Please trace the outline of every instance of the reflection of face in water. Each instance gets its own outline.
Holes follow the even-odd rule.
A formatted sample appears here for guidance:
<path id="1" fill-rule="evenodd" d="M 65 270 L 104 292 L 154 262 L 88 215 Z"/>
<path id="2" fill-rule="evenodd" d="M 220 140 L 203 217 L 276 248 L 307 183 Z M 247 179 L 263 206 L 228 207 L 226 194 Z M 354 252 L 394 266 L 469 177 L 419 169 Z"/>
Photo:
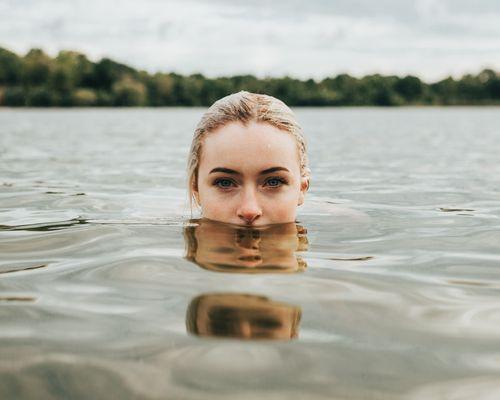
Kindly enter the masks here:
<path id="1" fill-rule="evenodd" d="M 238 294 L 205 294 L 197 297 L 192 300 L 188 308 L 186 318 L 187 332 L 200 336 L 233 337 L 243 339 L 273 339 L 286 340 L 298 337 L 298 332 L 301 315 L 301 308 L 284 303 L 275 302 L 261 296 Z"/>
<path id="2" fill-rule="evenodd" d="M 294 252 L 307 250 L 306 229 L 294 223 L 279 224 L 262 227 L 242 227 L 209 220 L 200 219 L 184 229 L 187 251 L 186 258 L 202 267 L 213 271 L 224 272 L 258 273 L 267 272 L 292 272 L 303 271 L 306 267 L 306 263 Z"/>

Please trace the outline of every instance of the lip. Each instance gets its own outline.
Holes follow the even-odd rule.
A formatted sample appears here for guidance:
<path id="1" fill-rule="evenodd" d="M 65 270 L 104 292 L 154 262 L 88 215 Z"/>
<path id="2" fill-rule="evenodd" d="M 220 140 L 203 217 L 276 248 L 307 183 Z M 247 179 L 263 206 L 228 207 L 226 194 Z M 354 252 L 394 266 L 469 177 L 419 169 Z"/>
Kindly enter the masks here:
<path id="1" fill-rule="evenodd" d="M 262 261 L 262 257 L 259 255 L 248 255 L 244 256 L 240 256 L 237 258 L 239 261 L 250 262 Z"/>
<path id="2" fill-rule="evenodd" d="M 254 268 L 258 267 L 263 264 L 263 259 L 260 253 L 250 252 L 246 252 L 246 254 L 241 254 L 236 258 L 235 262 L 239 267 L 244 268 Z"/>

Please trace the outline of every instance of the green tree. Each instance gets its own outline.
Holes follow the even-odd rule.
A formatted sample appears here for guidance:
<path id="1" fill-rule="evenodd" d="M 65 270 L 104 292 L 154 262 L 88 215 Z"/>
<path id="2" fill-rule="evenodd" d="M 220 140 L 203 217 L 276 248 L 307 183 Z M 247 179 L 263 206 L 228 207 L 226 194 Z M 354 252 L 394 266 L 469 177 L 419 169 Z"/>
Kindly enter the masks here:
<path id="1" fill-rule="evenodd" d="M 76 106 L 80 106 L 85 107 L 98 105 L 98 96 L 96 92 L 92 89 L 84 88 L 79 88 L 72 93 L 72 104 Z"/>
<path id="2" fill-rule="evenodd" d="M 61 51 L 54 60 L 57 68 L 63 71 L 67 77 L 70 88 L 89 86 L 93 71 L 93 63 L 88 60 L 86 56 L 78 52 L 72 51 Z"/>
<path id="3" fill-rule="evenodd" d="M 207 79 L 200 81 L 201 87 L 199 90 L 200 102 L 199 100 L 200 105 L 208 106 L 212 104 L 217 100 L 234 92 L 237 91 L 232 80 L 228 78 L 217 78 L 215 79 Z"/>
<path id="4" fill-rule="evenodd" d="M 369 105 L 392 106 L 411 104 L 500 104 L 500 75 L 488 68 L 476 75 L 468 74 L 459 79 L 448 78 L 429 84 L 422 82 L 418 77 L 409 75 L 402 78 L 377 74 L 358 78 L 344 74 L 326 78 L 318 82 L 312 79 L 301 80 L 290 77 L 259 79 L 252 75 L 238 75 L 231 77 L 208 78 L 199 73 L 186 76 L 173 73 L 159 73 L 152 75 L 106 58 L 93 63 L 83 54 L 72 51 L 61 51 L 53 60 L 40 49 L 32 49 L 23 58 L 8 50 L 0 48 L 0 105 L 19 106 L 145 106 L 208 106 L 221 97 L 242 90 L 275 96 L 291 106 L 316 106 Z"/>
<path id="5" fill-rule="evenodd" d="M 325 78 L 320 84 L 336 94 L 334 105 L 348 106 L 365 104 L 360 88 L 361 85 L 358 79 L 347 74 L 341 74 L 332 78 Z"/>
<path id="6" fill-rule="evenodd" d="M 224 89 L 224 91 L 231 90 L 237 92 L 243 90 L 256 93 L 261 93 L 263 89 L 262 86 L 262 82 L 253 75 L 238 75 L 232 77 L 228 79 L 230 81 Z"/>
<path id="7" fill-rule="evenodd" d="M 403 78 L 397 80 L 394 85 L 394 89 L 397 93 L 400 96 L 408 103 L 418 103 L 422 96 L 424 91 L 423 87 L 424 85 L 418 77 L 408 75 Z"/>
<path id="8" fill-rule="evenodd" d="M 445 105 L 452 105 L 457 104 L 457 93 L 458 95 L 457 85 L 456 81 L 451 77 L 447 78 L 437 82 L 430 85 L 430 88 L 434 98 L 435 103 Z"/>
<path id="9" fill-rule="evenodd" d="M 12 107 L 18 107 L 26 105 L 26 95 L 23 87 L 19 86 L 12 86 L 6 87 L 3 91 L 1 105 Z"/>
<path id="10" fill-rule="evenodd" d="M 490 99 L 497 103 L 500 102 L 500 75 L 494 71 L 490 69 L 485 69 L 479 74 L 478 78 L 481 83 L 484 87 L 485 96 Z"/>
<path id="11" fill-rule="evenodd" d="M 112 91 L 113 105 L 118 106 L 141 106 L 145 105 L 146 97 L 146 88 L 144 84 L 135 80 L 129 76 L 126 76 L 112 86 Z"/>
<path id="12" fill-rule="evenodd" d="M 36 107 L 49 107 L 55 105 L 54 97 L 53 93 L 49 88 L 42 86 L 38 86 L 28 91 L 27 95 L 26 104 L 27 106 Z"/>
<path id="13" fill-rule="evenodd" d="M 177 105 L 188 106 L 202 106 L 201 98 L 200 94 L 202 89 L 205 78 L 200 74 L 191 75 L 186 77 L 175 74 L 172 74 L 173 80 L 174 81 L 173 88 L 173 96 L 175 97 Z"/>
<path id="14" fill-rule="evenodd" d="M 41 49 L 31 49 L 24 58 L 22 68 L 22 80 L 25 85 L 30 86 L 39 86 L 48 84 L 52 67 L 52 63 L 50 57 L 44 53 Z"/>
<path id="15" fill-rule="evenodd" d="M 148 97 L 148 101 L 149 105 L 154 106 L 158 106 L 175 105 L 174 92 L 173 94 L 174 81 L 172 77 L 168 74 L 157 73 L 152 77 L 150 79 L 146 79 L 146 84 Z"/>
<path id="16" fill-rule="evenodd" d="M 8 85 L 10 86 L 19 84 L 21 80 L 21 59 L 14 53 L 0 47 L 0 85 Z"/>
<path id="17" fill-rule="evenodd" d="M 115 68 L 112 60 L 105 58 L 100 61 L 94 65 L 93 72 L 91 80 L 92 86 L 98 89 L 110 90 L 113 85 L 118 78 L 118 74 Z"/>

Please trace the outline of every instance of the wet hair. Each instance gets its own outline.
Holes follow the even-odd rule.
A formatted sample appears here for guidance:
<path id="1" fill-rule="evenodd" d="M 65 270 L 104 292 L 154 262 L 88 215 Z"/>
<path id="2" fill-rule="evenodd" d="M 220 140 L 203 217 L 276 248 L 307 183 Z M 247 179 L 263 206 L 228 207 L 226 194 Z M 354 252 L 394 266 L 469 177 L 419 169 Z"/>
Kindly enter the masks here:
<path id="1" fill-rule="evenodd" d="M 300 126 L 293 112 L 285 103 L 278 99 L 268 95 L 252 93 L 247 91 L 240 91 L 217 100 L 204 114 L 196 127 L 189 154 L 187 167 L 188 189 L 190 204 L 198 204 L 193 191 L 197 186 L 198 172 L 204 136 L 232 122 L 239 122 L 246 126 L 250 122 L 267 123 L 281 130 L 290 134 L 295 138 L 299 151 L 301 176 L 309 178 L 310 174 L 306 149 L 306 143 Z"/>

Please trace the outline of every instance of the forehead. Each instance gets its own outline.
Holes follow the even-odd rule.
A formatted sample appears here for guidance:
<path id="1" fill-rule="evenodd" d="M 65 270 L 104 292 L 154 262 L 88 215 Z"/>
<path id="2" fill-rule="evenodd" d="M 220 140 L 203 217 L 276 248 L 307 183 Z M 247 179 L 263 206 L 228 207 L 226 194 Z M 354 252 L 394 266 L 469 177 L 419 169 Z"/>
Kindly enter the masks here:
<path id="1" fill-rule="evenodd" d="M 252 122 L 247 125 L 237 122 L 232 122 L 212 132 L 208 133 L 203 142 L 201 154 L 200 169 L 211 169 L 217 167 L 224 167 L 246 172 L 251 172 L 277 166 L 283 166 L 294 172 L 300 169 L 298 146 L 294 137 L 289 133 L 281 130 L 267 123 Z"/>

